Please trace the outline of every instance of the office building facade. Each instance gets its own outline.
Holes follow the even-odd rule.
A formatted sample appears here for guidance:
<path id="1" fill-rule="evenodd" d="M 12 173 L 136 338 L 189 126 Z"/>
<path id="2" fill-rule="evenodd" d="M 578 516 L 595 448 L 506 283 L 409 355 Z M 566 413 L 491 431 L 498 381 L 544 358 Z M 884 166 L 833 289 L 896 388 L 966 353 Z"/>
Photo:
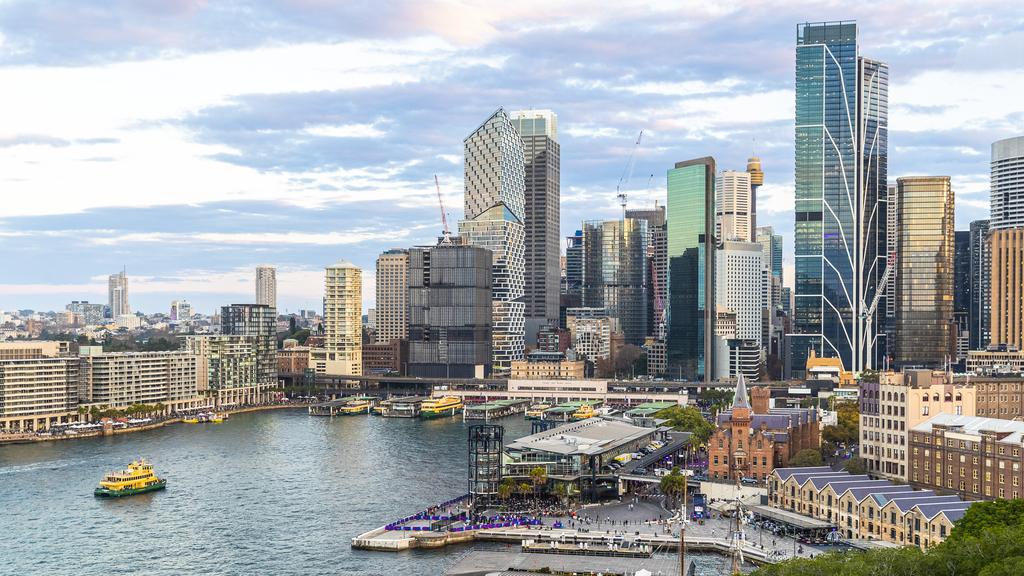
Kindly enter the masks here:
<path id="1" fill-rule="evenodd" d="M 989 240 L 989 220 L 978 220 L 970 223 L 970 299 L 969 312 L 970 350 L 983 350 L 989 345 L 991 337 L 991 244 Z"/>
<path id="2" fill-rule="evenodd" d="M 1024 227 L 995 229 L 990 232 L 991 284 L 991 344 L 1013 346 L 1019 349 L 1024 349 Z"/>
<path id="3" fill-rule="evenodd" d="M 727 372 L 719 370 L 718 377 L 736 379 L 741 371 L 748 381 L 758 380 L 761 352 L 763 295 L 762 284 L 763 250 L 760 244 L 747 241 L 725 240 L 716 254 L 715 300 L 718 312 L 732 315 L 735 324 L 730 323 L 732 335 L 719 334 L 718 350 L 725 352 L 724 357 L 719 359 L 720 365 L 725 367 L 722 362 L 728 361 Z"/>
<path id="4" fill-rule="evenodd" d="M 885 351 L 884 304 L 875 309 L 870 322 L 865 315 L 886 266 L 887 97 L 888 65 L 859 56 L 857 23 L 851 22 L 801 23 L 797 29 L 796 68 L 795 177 L 795 261 L 796 280 L 793 331 L 790 335 L 792 373 L 801 378 L 809 350 L 814 349 L 820 355 L 840 357 L 846 369 L 856 371 L 876 366 Z"/>
<path id="5" fill-rule="evenodd" d="M 583 303 L 585 307 L 605 309 L 608 316 L 616 320 L 627 344 L 640 346 L 648 334 L 647 325 L 647 224 L 647 220 L 625 218 L 621 220 L 601 221 L 589 221 L 584 223 L 584 268 Z"/>
<path id="6" fill-rule="evenodd" d="M 653 209 L 629 209 L 624 213 L 627 219 L 645 220 L 647 224 L 646 246 L 647 250 L 647 277 L 646 281 L 647 291 L 647 335 L 663 341 L 666 336 L 665 315 L 668 279 L 667 272 L 667 231 L 666 208 L 656 204 Z"/>
<path id="7" fill-rule="evenodd" d="M 991 212 L 990 229 L 995 230 L 1018 228 L 1024 228 L 1024 135 L 994 142 L 991 147 L 991 170 L 990 191 L 991 197 L 990 208 Z"/>
<path id="8" fill-rule="evenodd" d="M 523 143 L 525 182 L 525 207 L 524 216 L 525 238 L 525 311 L 525 329 L 528 340 L 533 343 L 539 328 L 546 325 L 556 325 L 558 318 L 559 293 L 560 219 L 560 150 L 557 133 L 557 116 L 551 110 L 524 110 L 510 113 L 510 120 L 519 133 Z"/>
<path id="9" fill-rule="evenodd" d="M 714 378 L 714 348 L 715 298 L 714 282 L 716 242 L 715 235 L 715 184 L 716 166 L 713 158 L 706 157 L 677 163 L 667 174 L 667 220 L 668 298 L 668 339 L 666 343 L 667 375 L 674 378 L 711 382 Z"/>
<path id="10" fill-rule="evenodd" d="M 970 326 L 969 313 L 971 296 L 970 267 L 970 231 L 955 231 L 954 236 L 953 307 L 954 311 L 953 320 L 955 331 L 956 361 L 961 364 L 967 358 L 967 353 L 970 348 Z"/>
<path id="11" fill-rule="evenodd" d="M 954 199 L 948 176 L 901 177 L 897 180 L 898 192 L 897 224 L 899 231 L 897 256 L 900 272 L 896 280 L 896 310 L 895 337 L 893 361 L 895 366 L 943 367 L 955 351 L 953 343 L 954 223 Z"/>
<path id="12" fill-rule="evenodd" d="M 727 240 L 744 241 L 750 242 L 754 236 L 754 228 L 752 224 L 752 213 L 753 207 L 751 177 L 751 173 L 727 170 L 719 174 L 716 180 L 716 237 L 721 241 Z"/>
<path id="13" fill-rule="evenodd" d="M 393 249 L 383 252 L 376 260 L 376 294 L 375 343 L 380 344 L 388 344 L 395 340 L 405 340 L 408 335 L 408 278 L 409 256 L 407 249 Z"/>

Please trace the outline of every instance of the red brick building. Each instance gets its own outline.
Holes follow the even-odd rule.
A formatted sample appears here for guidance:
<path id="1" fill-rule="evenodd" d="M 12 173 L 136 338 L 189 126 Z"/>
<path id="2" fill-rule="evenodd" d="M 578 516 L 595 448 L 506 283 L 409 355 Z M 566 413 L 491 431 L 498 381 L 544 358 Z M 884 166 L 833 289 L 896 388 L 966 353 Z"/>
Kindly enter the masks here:
<path id="1" fill-rule="evenodd" d="M 748 400 L 745 380 L 740 375 L 732 408 L 718 416 L 717 429 L 709 440 L 709 475 L 711 479 L 725 480 L 749 478 L 763 482 L 776 467 L 785 467 L 793 456 L 802 449 L 820 447 L 820 436 L 818 415 L 815 409 L 788 409 L 770 408 L 770 390 L 765 387 L 756 387 L 751 390 L 752 402 Z"/>

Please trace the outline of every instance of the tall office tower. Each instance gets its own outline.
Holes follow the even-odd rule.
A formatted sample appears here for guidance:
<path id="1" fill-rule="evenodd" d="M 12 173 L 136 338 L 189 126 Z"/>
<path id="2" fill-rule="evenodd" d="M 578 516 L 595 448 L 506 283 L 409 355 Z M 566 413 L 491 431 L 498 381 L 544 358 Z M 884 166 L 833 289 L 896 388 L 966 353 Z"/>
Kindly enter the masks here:
<path id="1" fill-rule="evenodd" d="M 583 222 L 584 250 L 584 268 L 583 301 L 584 307 L 605 309 L 608 317 L 617 320 L 626 344 L 643 345 L 647 332 L 647 221 L 629 218 L 620 220 Z"/>
<path id="2" fill-rule="evenodd" d="M 730 335 L 724 338 L 720 335 L 716 343 L 719 352 L 716 359 L 718 363 L 718 376 L 736 378 L 738 374 L 733 367 L 738 365 L 729 360 L 734 356 L 743 355 L 739 351 L 753 349 L 759 351 L 756 356 L 759 361 L 762 341 L 762 317 L 763 299 L 762 273 L 763 263 L 762 246 L 757 243 L 735 240 L 725 240 L 716 254 L 715 288 L 716 316 L 724 313 L 733 318 L 734 324 Z M 742 371 L 747 378 L 758 379 L 758 362 Z"/>
<path id="3" fill-rule="evenodd" d="M 783 240 L 782 235 L 774 233 L 774 228 L 771 226 L 765 226 L 756 228 L 755 241 L 762 246 L 762 252 L 765 263 L 769 269 L 772 277 L 777 278 L 781 281 L 783 277 Z"/>
<path id="4" fill-rule="evenodd" d="M 712 156 L 677 163 L 667 174 L 667 211 L 668 305 L 667 376 L 710 382 L 715 379 L 714 366 L 715 291 L 714 286 L 716 241 L 715 234 L 715 185 L 716 165 Z"/>
<path id="5" fill-rule="evenodd" d="M 785 320 L 783 313 L 782 291 L 783 287 L 782 254 L 783 249 L 782 236 L 774 233 L 773 227 L 765 226 L 756 228 L 756 242 L 761 247 L 762 265 L 761 278 L 762 284 L 761 345 L 766 354 L 781 361 L 783 354 L 779 348 L 785 329 Z"/>
<path id="6" fill-rule="evenodd" d="M 752 241 L 754 229 L 751 224 L 752 197 L 751 174 L 747 172 L 741 172 L 726 170 L 721 173 L 716 181 L 716 237 L 720 240 Z"/>
<path id="7" fill-rule="evenodd" d="M 256 267 L 255 287 L 256 303 L 265 305 L 276 309 L 277 305 L 276 298 L 276 267 L 269 265 L 260 265 Z"/>
<path id="8" fill-rule="evenodd" d="M 991 231 L 991 345 L 1004 344 L 1015 346 L 1019 349 L 1024 349 L 1024 225 L 1023 227 L 996 229 Z"/>
<path id="9" fill-rule="evenodd" d="M 492 365 L 492 252 L 484 248 L 464 244 L 460 238 L 452 238 L 454 243 L 412 248 L 409 252 L 409 325 L 408 332 L 409 346 L 408 375 L 418 377 L 480 378 L 490 376 Z"/>
<path id="10" fill-rule="evenodd" d="M 193 314 L 191 304 L 186 300 L 172 300 L 170 308 L 170 320 L 177 322 L 186 322 L 192 319 Z"/>
<path id="11" fill-rule="evenodd" d="M 511 122 L 517 129 L 523 141 L 525 180 L 525 329 L 527 339 L 533 344 L 539 327 L 547 325 L 552 327 L 558 320 L 559 293 L 560 219 L 560 148 L 557 137 L 557 116 L 551 110 L 528 110 L 511 112 Z"/>
<path id="12" fill-rule="evenodd" d="M 884 305 L 870 311 L 877 287 L 886 267 L 887 98 L 888 65 L 858 55 L 858 32 L 856 22 L 803 23 L 797 27 L 795 109 L 795 253 L 796 260 L 795 313 L 791 343 L 792 375 L 802 378 L 809 350 L 814 349 L 821 356 L 840 358 L 845 369 L 857 372 L 877 365 L 885 350 L 883 325 Z"/>
<path id="13" fill-rule="evenodd" d="M 576 230 L 574 235 L 566 237 L 565 278 L 559 300 L 559 329 L 567 329 L 566 314 L 568 309 L 582 306 L 582 291 L 584 270 L 583 243 L 583 230 Z"/>
<path id="14" fill-rule="evenodd" d="M 511 369 L 511 363 L 524 357 L 525 337 L 525 231 L 524 222 L 525 187 L 523 142 L 516 128 L 503 109 L 499 109 L 464 140 L 464 159 L 465 219 L 459 223 L 460 234 L 469 244 L 489 249 L 493 252 L 492 328 L 493 340 L 493 370 L 504 373 Z"/>
<path id="15" fill-rule="evenodd" d="M 989 220 L 977 220 L 970 223 L 970 306 L 969 310 L 970 334 L 970 350 L 982 350 L 989 345 L 991 332 L 990 328 L 991 314 L 991 245 L 989 239 Z"/>
<path id="16" fill-rule="evenodd" d="M 376 344 L 388 344 L 395 340 L 405 340 L 408 335 L 408 281 L 409 251 L 404 249 L 393 249 L 383 252 L 376 260 Z"/>
<path id="17" fill-rule="evenodd" d="M 120 272 L 109 276 L 108 283 L 108 304 L 111 318 L 117 320 L 120 316 L 131 314 L 128 298 L 128 279 L 124 270 Z"/>
<path id="18" fill-rule="evenodd" d="M 970 348 L 970 330 L 969 313 L 971 297 L 970 266 L 970 231 L 954 231 L 954 273 L 953 290 L 955 338 L 955 344 L 958 362 L 966 360 L 967 352 Z"/>
<path id="19" fill-rule="evenodd" d="M 750 225 L 752 233 L 756 233 L 757 225 L 756 215 L 757 203 L 757 191 L 764 182 L 764 174 L 762 170 L 761 161 L 759 157 L 749 157 L 747 163 L 746 170 L 750 175 L 751 200 Z M 756 241 L 756 239 L 752 234 L 751 241 Z"/>
<path id="20" fill-rule="evenodd" d="M 666 211 L 664 206 L 658 206 L 656 202 L 653 209 L 627 209 L 624 217 L 647 221 L 646 252 L 647 264 L 647 334 L 664 341 L 666 332 L 665 319 L 665 310 L 667 306 L 667 230 Z"/>
<path id="21" fill-rule="evenodd" d="M 324 327 L 325 332 L 324 349 L 312 349 L 310 359 L 317 373 L 340 375 L 362 375 L 362 270 L 350 262 L 341 260 L 325 268 Z"/>
<path id="22" fill-rule="evenodd" d="M 891 358 L 894 351 L 894 337 L 897 304 L 896 295 L 896 287 L 899 275 L 899 264 L 897 260 L 895 267 L 890 272 L 890 276 L 884 289 L 886 293 L 879 308 L 884 308 L 885 316 L 883 324 L 886 335 L 886 356 Z M 886 254 L 895 256 L 897 252 L 899 239 L 898 214 L 898 189 L 896 185 L 889 185 L 887 191 L 886 214 Z"/>
<path id="23" fill-rule="evenodd" d="M 954 271 L 954 199 L 949 177 L 942 176 L 903 177 L 897 180 L 898 192 L 897 224 L 899 231 L 897 259 L 902 273 L 897 277 L 895 338 L 893 361 L 897 367 L 913 366 L 940 368 L 954 351 L 952 335 Z"/>
<path id="24" fill-rule="evenodd" d="M 256 365 L 255 369 L 257 386 L 277 386 L 277 316 L 275 308 L 260 304 L 232 304 L 221 308 L 221 334 L 229 336 L 246 336 L 255 338 Z"/>
<path id="25" fill-rule="evenodd" d="M 1024 227 L 1024 135 L 994 142 L 991 147 L 991 178 L 990 182 L 991 208 L 990 229 L 995 230 Z"/>

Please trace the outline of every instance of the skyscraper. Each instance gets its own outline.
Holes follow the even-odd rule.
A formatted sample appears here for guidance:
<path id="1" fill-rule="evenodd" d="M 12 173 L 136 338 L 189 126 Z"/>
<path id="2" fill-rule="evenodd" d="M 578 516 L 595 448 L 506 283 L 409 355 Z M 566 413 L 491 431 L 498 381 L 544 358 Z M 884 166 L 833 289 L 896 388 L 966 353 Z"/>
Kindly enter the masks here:
<path id="1" fill-rule="evenodd" d="M 404 249 L 393 249 L 383 252 L 376 260 L 376 344 L 388 344 L 395 340 L 402 340 L 408 337 L 408 281 L 409 251 Z"/>
<path id="2" fill-rule="evenodd" d="M 991 319 L 991 245 L 989 239 L 989 220 L 978 220 L 970 223 L 970 305 L 969 309 L 970 337 L 970 350 L 981 350 L 989 345 L 991 333 L 990 325 Z"/>
<path id="3" fill-rule="evenodd" d="M 726 170 L 721 173 L 716 181 L 716 236 L 721 241 L 727 240 L 752 241 L 754 236 L 752 222 L 752 197 L 751 174 L 747 172 L 741 172 Z"/>
<path id="4" fill-rule="evenodd" d="M 991 178 L 990 182 L 991 208 L 990 229 L 995 230 L 1024 227 L 1024 135 L 994 142 L 991 147 Z"/>
<path id="5" fill-rule="evenodd" d="M 277 317 L 275 308 L 260 304 L 233 304 L 221 307 L 221 334 L 227 336 L 242 336 L 254 338 L 255 350 L 255 383 L 260 386 L 275 386 L 277 382 L 277 342 L 276 335 Z"/>
<path id="6" fill-rule="evenodd" d="M 762 245 L 755 243 L 737 240 L 724 240 L 715 257 L 716 266 L 715 290 L 716 316 L 725 313 L 735 320 L 730 320 L 731 334 L 718 334 L 716 361 L 718 362 L 717 376 L 735 378 L 741 373 L 748 379 L 758 380 L 760 353 L 762 341 L 762 309 L 765 305 L 763 301 L 762 270 L 763 264 Z M 751 363 L 735 362 L 731 359 L 741 357 L 744 350 L 756 350 L 755 361 Z"/>
<path id="7" fill-rule="evenodd" d="M 561 293 L 559 297 L 559 322 L 558 327 L 563 330 L 567 329 L 566 316 L 568 308 L 582 307 L 582 292 L 584 272 L 584 257 L 583 230 L 576 230 L 575 234 L 566 238 L 565 277 Z"/>
<path id="8" fill-rule="evenodd" d="M 897 276 L 895 337 L 893 362 L 897 367 L 910 366 L 940 368 L 953 352 L 954 222 L 954 199 L 949 177 L 943 176 L 899 177 L 897 221 L 899 232 L 897 259 L 901 273 Z"/>
<path id="9" fill-rule="evenodd" d="M 708 382 L 714 380 L 714 349 L 715 295 L 714 285 L 715 263 L 715 184 L 716 166 L 713 158 L 705 157 L 676 163 L 667 173 L 667 205 L 668 311 L 667 372 L 668 376 Z"/>
<path id="10" fill-rule="evenodd" d="M 957 361 L 965 360 L 967 352 L 970 348 L 970 328 L 969 313 L 971 297 L 970 265 L 971 261 L 970 252 L 970 231 L 954 231 L 954 278 L 953 282 L 954 316 L 954 323 L 956 330 L 956 339 Z"/>
<path id="11" fill-rule="evenodd" d="M 109 276 L 108 283 L 108 304 L 111 318 L 117 320 L 120 316 L 131 314 L 128 297 L 128 279 L 124 270 L 120 272 Z"/>
<path id="12" fill-rule="evenodd" d="M 503 109 L 499 109 L 464 140 L 465 219 L 459 223 L 460 234 L 469 244 L 493 251 L 492 329 L 493 339 L 493 370 L 500 372 L 510 371 L 512 361 L 523 359 L 525 325 L 525 232 L 524 221 L 525 187 L 523 143 L 518 131 Z"/>
<path id="13" fill-rule="evenodd" d="M 1020 227 L 998 229 L 991 231 L 991 344 L 1008 344 L 1024 350 L 1024 226 Z"/>
<path id="14" fill-rule="evenodd" d="M 858 371 L 875 366 L 885 349 L 882 323 L 885 307 L 880 305 L 866 318 L 886 264 L 887 94 L 888 65 L 859 56 L 857 23 L 851 22 L 801 23 L 797 29 L 796 67 L 795 170 L 795 252 L 796 262 L 795 315 L 791 337 L 792 374 L 801 378 L 810 348 L 823 356 L 840 357 L 846 370 Z"/>
<path id="15" fill-rule="evenodd" d="M 488 249 L 464 244 L 461 238 L 453 238 L 453 243 L 428 247 L 416 247 L 409 250 L 409 359 L 408 376 L 465 378 L 490 376 L 492 359 L 492 253 Z"/>
<path id="16" fill-rule="evenodd" d="M 667 231 L 666 210 L 664 206 L 658 206 L 656 202 L 653 209 L 628 209 L 625 213 L 626 218 L 645 220 L 647 224 L 646 248 L 647 252 L 647 334 L 661 340 L 665 339 L 664 311 L 667 307 Z"/>
<path id="17" fill-rule="evenodd" d="M 533 341 L 540 326 L 557 324 L 559 311 L 560 199 L 560 148 L 557 136 L 557 116 L 551 110 L 526 110 L 511 113 L 511 122 L 517 129 L 523 141 L 525 180 L 525 212 L 524 216 L 525 236 L 525 328 L 527 340 Z"/>
<path id="18" fill-rule="evenodd" d="M 605 309 L 608 317 L 615 319 L 622 332 L 625 343 L 640 346 L 647 335 L 647 220 L 625 218 L 621 220 L 585 222 L 583 226 L 584 248 L 584 268 L 583 301 L 584 307 Z"/>
<path id="19" fill-rule="evenodd" d="M 362 371 L 362 273 L 360 268 L 344 259 L 325 268 L 324 325 L 325 332 L 324 349 L 311 349 L 311 363 L 317 373 L 341 375 L 360 375 Z"/>
<path id="20" fill-rule="evenodd" d="M 276 298 L 276 267 L 269 265 L 260 265 L 256 267 L 256 279 L 255 283 L 256 299 L 256 303 L 265 305 L 276 309 L 277 305 Z"/>

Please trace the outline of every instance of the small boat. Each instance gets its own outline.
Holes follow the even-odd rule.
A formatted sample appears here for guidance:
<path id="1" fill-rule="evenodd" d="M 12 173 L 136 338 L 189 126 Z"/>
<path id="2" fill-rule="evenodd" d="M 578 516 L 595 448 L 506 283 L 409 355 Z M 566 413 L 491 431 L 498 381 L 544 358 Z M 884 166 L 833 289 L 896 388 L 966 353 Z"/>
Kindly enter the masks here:
<path id="1" fill-rule="evenodd" d="M 97 497 L 119 497 L 135 495 L 165 489 L 167 480 L 157 477 L 153 470 L 153 466 L 141 458 L 130 463 L 126 470 L 106 474 L 93 493 Z"/>
<path id="2" fill-rule="evenodd" d="M 574 421 L 578 421 L 588 419 L 593 417 L 597 414 L 595 410 L 588 404 L 583 404 L 571 415 L 570 419 Z"/>
<path id="3" fill-rule="evenodd" d="M 525 413 L 525 418 L 528 420 L 538 420 L 542 419 L 543 412 L 552 406 L 550 404 L 542 403 L 538 403 L 530 406 Z"/>
<path id="4" fill-rule="evenodd" d="M 191 417 L 183 420 L 184 423 L 191 424 L 197 424 L 201 421 L 197 418 L 195 417 Z"/>
<path id="5" fill-rule="evenodd" d="M 463 411 L 463 402 L 458 397 L 450 396 L 445 397 L 433 398 L 422 403 L 420 412 L 420 416 L 425 419 L 439 418 L 446 416 L 452 416 Z"/>

